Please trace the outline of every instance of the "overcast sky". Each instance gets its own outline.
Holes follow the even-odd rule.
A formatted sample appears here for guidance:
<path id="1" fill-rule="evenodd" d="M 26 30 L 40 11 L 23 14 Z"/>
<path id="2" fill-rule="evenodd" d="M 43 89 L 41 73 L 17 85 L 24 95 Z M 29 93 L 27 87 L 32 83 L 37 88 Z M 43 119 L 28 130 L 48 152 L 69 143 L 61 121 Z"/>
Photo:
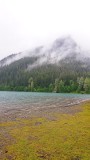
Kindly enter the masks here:
<path id="1" fill-rule="evenodd" d="M 48 43 L 53 40 L 60 37 L 67 35 L 71 35 L 76 41 L 77 43 L 85 49 L 90 50 L 90 0 L 0 0 L 0 59 L 1 59 L 6 56 L 13 53 L 17 53 L 39 45 Z"/>

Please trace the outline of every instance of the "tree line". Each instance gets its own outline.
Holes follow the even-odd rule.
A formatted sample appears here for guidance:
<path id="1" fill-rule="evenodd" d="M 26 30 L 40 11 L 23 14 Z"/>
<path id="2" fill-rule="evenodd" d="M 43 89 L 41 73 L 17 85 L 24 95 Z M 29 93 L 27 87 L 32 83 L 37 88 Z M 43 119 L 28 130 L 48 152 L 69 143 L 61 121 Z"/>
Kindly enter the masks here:
<path id="1" fill-rule="evenodd" d="M 65 81 L 61 80 L 58 78 L 56 78 L 54 83 L 50 83 L 47 87 L 45 86 L 43 87 L 39 86 L 35 86 L 34 79 L 31 77 L 30 77 L 26 86 L 13 86 L 5 85 L 7 86 L 0 85 L 0 90 L 16 91 L 24 91 L 39 92 L 48 92 L 63 93 L 90 93 L 90 78 L 86 77 L 86 78 L 81 77 L 79 78 L 78 76 L 77 81 L 70 80 L 68 86 L 67 83 Z"/>
<path id="2" fill-rule="evenodd" d="M 31 57 L 26 57 L 28 58 L 23 58 L 7 66 L 0 68 L 0 90 L 22 91 L 47 92 L 67 93 L 90 93 L 90 67 L 81 67 L 84 66 L 83 62 L 71 61 L 69 62 L 71 63 L 65 63 L 67 62 L 62 60 L 59 65 L 54 64 L 39 66 L 31 70 L 28 69 L 30 66 L 31 65 L 37 61 L 37 58 L 35 57 L 29 58 Z"/>
<path id="3" fill-rule="evenodd" d="M 85 77 L 87 78 L 80 77 L 80 78 L 78 77 L 76 82 L 75 82 L 72 80 L 69 81 L 69 85 L 66 85 L 64 81 L 63 80 L 59 80 L 59 78 L 55 79 L 55 82 L 50 84 L 49 85 L 46 89 L 46 87 L 43 88 L 39 87 L 35 88 L 34 85 L 34 81 L 32 77 L 31 77 L 28 82 L 28 85 L 27 90 L 30 91 L 39 91 L 46 92 L 44 91 L 49 92 L 64 93 L 69 93 L 73 92 L 80 93 L 90 93 L 90 78 Z"/>

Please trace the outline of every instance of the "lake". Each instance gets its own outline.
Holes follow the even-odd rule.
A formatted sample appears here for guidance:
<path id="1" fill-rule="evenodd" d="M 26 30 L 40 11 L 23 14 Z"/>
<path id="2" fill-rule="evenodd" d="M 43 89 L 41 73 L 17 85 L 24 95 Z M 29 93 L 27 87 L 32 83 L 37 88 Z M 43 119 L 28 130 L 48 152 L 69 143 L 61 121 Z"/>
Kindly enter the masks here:
<path id="1" fill-rule="evenodd" d="M 28 92 L 12 92 L 4 91 L 0 91 L 0 113 L 5 111 L 7 110 L 11 111 L 9 110 L 25 109 L 29 108 L 30 109 L 36 109 L 41 108 L 56 107 L 63 106 L 68 107 L 66 106 L 77 104 L 83 101 L 90 100 L 90 94 L 73 94 L 69 93 L 71 94 L 57 93 L 44 93 Z"/>

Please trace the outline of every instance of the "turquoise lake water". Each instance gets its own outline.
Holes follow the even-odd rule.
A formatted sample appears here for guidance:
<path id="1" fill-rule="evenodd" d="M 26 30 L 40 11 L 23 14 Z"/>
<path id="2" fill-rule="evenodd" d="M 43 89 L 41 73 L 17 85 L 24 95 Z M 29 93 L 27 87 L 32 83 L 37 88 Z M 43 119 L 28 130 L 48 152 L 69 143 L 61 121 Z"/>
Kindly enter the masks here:
<path id="1" fill-rule="evenodd" d="M 32 92 L 34 93 L 28 92 L 11 92 L 1 91 L 0 94 L 0 111 L 5 110 L 12 109 L 23 108 L 25 109 L 26 107 L 31 108 L 43 107 L 58 106 L 66 106 L 66 107 L 70 105 L 77 104 L 81 102 L 86 100 L 90 100 L 90 94 L 86 95 L 88 94 L 69 94 L 53 93 L 40 93 Z"/>

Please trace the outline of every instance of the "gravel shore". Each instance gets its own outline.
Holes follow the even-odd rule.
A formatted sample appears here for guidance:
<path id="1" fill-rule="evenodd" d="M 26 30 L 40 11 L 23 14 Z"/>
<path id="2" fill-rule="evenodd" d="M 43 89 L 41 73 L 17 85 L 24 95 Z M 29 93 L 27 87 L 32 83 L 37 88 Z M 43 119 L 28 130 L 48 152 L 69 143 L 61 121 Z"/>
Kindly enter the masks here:
<path id="1" fill-rule="evenodd" d="M 41 107 L 37 106 L 36 108 L 34 107 L 35 108 L 25 107 L 26 108 L 22 107 L 14 109 L 10 109 L 2 110 L 0 113 L 0 122 L 7 121 L 14 121 L 19 118 L 22 118 L 27 119 L 25 118 L 40 117 L 48 116 L 52 113 L 57 113 L 70 114 L 74 114 L 82 110 L 81 105 L 83 104 L 81 103 L 86 103 L 86 102 L 85 100 L 84 102 L 82 102 L 78 104 L 74 104 L 62 106 L 61 107 L 58 103 L 58 106 L 54 105 L 49 106 L 45 106 L 45 105 Z M 87 101 L 89 104 L 90 102 L 90 101 Z"/>

